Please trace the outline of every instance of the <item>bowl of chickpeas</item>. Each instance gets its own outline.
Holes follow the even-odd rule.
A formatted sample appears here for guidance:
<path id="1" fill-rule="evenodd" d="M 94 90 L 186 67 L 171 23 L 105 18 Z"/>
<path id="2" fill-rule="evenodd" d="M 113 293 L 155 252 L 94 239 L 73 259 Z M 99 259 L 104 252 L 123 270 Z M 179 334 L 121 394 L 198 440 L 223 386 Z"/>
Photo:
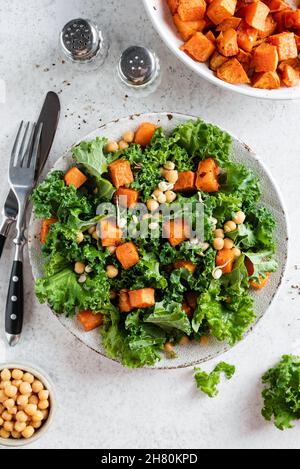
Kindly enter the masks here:
<path id="1" fill-rule="evenodd" d="M 54 411 L 54 398 L 53 387 L 48 378 L 41 372 L 28 365 L 12 363 L 0 365 L 0 445 L 9 446 L 22 446 L 34 442 L 44 434 L 52 423 Z"/>

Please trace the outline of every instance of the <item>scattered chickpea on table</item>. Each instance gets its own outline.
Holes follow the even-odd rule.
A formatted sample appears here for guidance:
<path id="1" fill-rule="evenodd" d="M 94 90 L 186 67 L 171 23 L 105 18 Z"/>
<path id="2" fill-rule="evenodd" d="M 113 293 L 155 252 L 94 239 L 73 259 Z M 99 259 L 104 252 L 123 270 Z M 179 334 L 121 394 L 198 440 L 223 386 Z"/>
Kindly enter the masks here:
<path id="1" fill-rule="evenodd" d="M 48 417 L 50 404 L 49 399 L 49 392 L 40 380 L 36 379 L 33 374 L 17 369 L 10 370 L 8 369 L 3 369 L 0 374 L 0 438 L 6 439 L 10 438 L 17 439 L 28 439 L 32 437 L 37 430 L 41 427 Z"/>

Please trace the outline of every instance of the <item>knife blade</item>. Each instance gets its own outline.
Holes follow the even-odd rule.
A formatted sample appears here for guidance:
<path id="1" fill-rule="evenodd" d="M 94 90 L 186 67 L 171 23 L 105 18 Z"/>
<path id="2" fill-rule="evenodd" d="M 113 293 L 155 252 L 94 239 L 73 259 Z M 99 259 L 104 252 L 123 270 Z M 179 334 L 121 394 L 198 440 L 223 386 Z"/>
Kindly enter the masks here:
<path id="1" fill-rule="evenodd" d="M 39 128 L 40 123 L 43 123 L 43 129 L 40 142 L 40 147 L 36 173 L 36 182 L 44 167 L 50 152 L 58 124 L 60 112 L 60 103 L 58 95 L 54 92 L 50 91 L 47 94 L 38 119 L 36 128 Z M 0 259 L 2 254 L 7 236 L 12 225 L 15 221 L 18 214 L 18 207 L 17 200 L 12 190 L 10 190 L 4 204 L 3 213 L 3 219 L 0 228 Z"/>

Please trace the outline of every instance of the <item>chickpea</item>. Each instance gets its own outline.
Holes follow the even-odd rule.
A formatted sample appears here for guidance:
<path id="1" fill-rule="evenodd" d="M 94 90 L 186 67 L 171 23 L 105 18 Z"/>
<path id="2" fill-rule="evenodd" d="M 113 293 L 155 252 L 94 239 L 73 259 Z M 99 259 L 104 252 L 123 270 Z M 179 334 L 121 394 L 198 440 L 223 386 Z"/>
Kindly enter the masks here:
<path id="1" fill-rule="evenodd" d="M 233 218 L 233 221 L 237 224 L 243 224 L 246 218 L 246 216 L 244 212 L 242 211 L 238 211 Z"/>
<path id="2" fill-rule="evenodd" d="M 92 238 L 96 240 L 99 240 L 99 237 L 97 232 L 96 229 L 92 235 Z"/>
<path id="3" fill-rule="evenodd" d="M 215 239 L 216 238 L 223 238 L 225 237 L 223 229 L 216 229 L 214 232 Z"/>
<path id="4" fill-rule="evenodd" d="M 0 383 L 0 389 L 3 389 L 3 391 L 6 387 L 7 386 L 12 384 L 11 381 L 3 381 L 1 382 Z"/>
<path id="5" fill-rule="evenodd" d="M 47 418 L 49 414 L 49 410 L 47 409 L 43 409 L 42 412 L 43 416 L 43 420 L 47 419 Z"/>
<path id="6" fill-rule="evenodd" d="M 37 410 L 37 405 L 33 404 L 27 404 L 24 409 L 27 415 L 32 416 L 34 415 Z M 41 402 L 43 402 L 42 400 Z"/>
<path id="7" fill-rule="evenodd" d="M 170 342 L 166 342 L 164 345 L 164 351 L 167 353 L 171 353 L 173 350 L 173 346 Z"/>
<path id="8" fill-rule="evenodd" d="M 14 369 L 12 372 L 12 378 L 15 380 L 21 380 L 23 376 L 24 372 L 18 369 Z"/>
<path id="9" fill-rule="evenodd" d="M 163 191 L 161 192 L 166 192 L 168 190 L 172 190 L 174 188 L 174 184 L 169 182 L 163 181 L 159 183 L 159 190 Z"/>
<path id="10" fill-rule="evenodd" d="M 4 405 L 2 404 L 0 404 L 0 416 L 5 409 Z"/>
<path id="11" fill-rule="evenodd" d="M 110 141 L 112 142 L 108 142 L 105 148 L 106 152 L 109 153 L 116 153 L 114 152 L 118 151 L 119 147 L 117 142 L 115 141 Z"/>
<path id="12" fill-rule="evenodd" d="M 38 410 L 32 415 L 32 419 L 31 419 L 33 422 L 42 421 L 44 418 L 42 411 L 38 411 Z"/>
<path id="13" fill-rule="evenodd" d="M 76 243 L 79 244 L 83 242 L 84 238 L 84 236 L 82 232 L 78 232 L 76 238 Z"/>
<path id="14" fill-rule="evenodd" d="M 163 194 L 163 191 L 159 189 L 155 189 L 152 194 L 152 198 L 153 196 L 154 200 L 157 200 L 160 195 Z"/>
<path id="15" fill-rule="evenodd" d="M 19 387 L 22 382 L 22 380 L 13 380 L 12 379 L 11 384 L 17 387 L 18 389 Z"/>
<path id="16" fill-rule="evenodd" d="M 127 131 L 125 132 L 124 133 L 122 137 L 123 139 L 126 143 L 132 143 L 134 140 L 135 135 L 133 131 Z"/>
<path id="17" fill-rule="evenodd" d="M 38 405 L 38 409 L 43 410 L 47 409 L 49 406 L 49 401 L 47 400 L 42 400 L 40 401 L 39 401 Z"/>
<path id="18" fill-rule="evenodd" d="M 12 421 L 8 421 L 4 422 L 3 426 L 4 430 L 9 431 L 7 432 L 12 432 L 14 428 L 14 425 Z"/>
<path id="19" fill-rule="evenodd" d="M 224 248 L 227 249 L 232 249 L 234 247 L 234 243 L 232 239 L 228 238 L 225 238 L 224 243 Z"/>
<path id="20" fill-rule="evenodd" d="M 181 346 L 185 346 L 189 344 L 190 342 L 190 341 L 188 337 L 189 336 L 184 336 L 180 339 L 179 343 Z"/>
<path id="21" fill-rule="evenodd" d="M 111 246 L 107 247 L 108 252 L 112 255 L 113 254 L 114 254 L 116 250 L 116 246 Z"/>
<path id="22" fill-rule="evenodd" d="M 231 221 L 227 221 L 224 225 L 224 229 L 225 233 L 231 232 L 235 230 L 237 227 L 236 223 L 234 221 L 230 220 Z"/>
<path id="23" fill-rule="evenodd" d="M 17 398 L 17 403 L 18 405 L 23 407 L 23 406 L 27 405 L 29 400 L 27 395 L 19 395 Z"/>
<path id="24" fill-rule="evenodd" d="M 165 178 L 169 183 L 174 184 L 177 182 L 179 175 L 177 170 L 170 170 L 165 172 Z"/>
<path id="25" fill-rule="evenodd" d="M 4 390 L 4 391 L 8 398 L 9 397 L 15 397 L 17 394 L 18 390 L 16 386 L 11 385 L 7 385 Z"/>
<path id="26" fill-rule="evenodd" d="M 7 396 L 2 389 L 1 391 L 0 389 L 0 403 L 2 403 L 7 400 Z"/>
<path id="27" fill-rule="evenodd" d="M 169 190 L 165 192 L 166 200 L 167 203 L 171 203 L 176 200 L 177 196 L 176 193 L 170 190 Z"/>
<path id="28" fill-rule="evenodd" d="M 23 376 L 23 381 L 25 382 L 29 382 L 27 383 L 32 384 L 34 381 L 34 376 L 30 373 L 26 372 Z"/>
<path id="29" fill-rule="evenodd" d="M 23 430 L 22 435 L 25 439 L 31 438 L 33 435 L 35 431 L 35 430 L 32 426 L 28 426 Z"/>
<path id="30" fill-rule="evenodd" d="M 175 168 L 175 164 L 171 161 L 167 161 L 164 165 L 164 169 L 171 171 L 169 170 L 174 170 Z"/>
<path id="31" fill-rule="evenodd" d="M 80 262 L 76 262 L 74 268 L 75 273 L 79 274 L 83 274 L 85 271 L 85 267 L 86 267 L 84 263 Z"/>
<path id="32" fill-rule="evenodd" d="M 4 421 L 2 417 L 0 415 L 0 428 L 4 423 Z"/>
<path id="33" fill-rule="evenodd" d="M 166 195 L 163 193 L 161 193 L 157 198 L 157 202 L 160 204 L 162 204 L 166 203 Z"/>
<path id="34" fill-rule="evenodd" d="M 28 420 L 28 416 L 27 415 L 24 411 L 20 410 L 22 411 L 18 411 L 16 415 L 16 419 L 18 422 L 22 422 L 22 423 L 27 421 Z"/>
<path id="35" fill-rule="evenodd" d="M 34 382 L 32 384 L 32 391 L 35 393 L 37 393 L 44 389 L 44 387 L 40 380 L 34 380 Z"/>
<path id="36" fill-rule="evenodd" d="M 8 439 L 10 435 L 10 433 L 5 430 L 4 429 L 3 427 L 1 430 L 0 428 L 0 437 L 4 439 Z"/>
<path id="37" fill-rule="evenodd" d="M 209 340 L 208 336 L 202 336 L 200 340 L 200 345 L 205 346 L 207 346 L 209 342 Z"/>
<path id="38" fill-rule="evenodd" d="M 30 404 L 37 405 L 39 401 L 38 397 L 35 395 L 31 395 L 28 400 L 29 405 Z"/>
<path id="39" fill-rule="evenodd" d="M 49 397 L 49 391 L 47 390 L 43 390 L 38 393 L 38 397 L 40 401 L 47 400 Z"/>
<path id="40" fill-rule="evenodd" d="M 85 272 L 87 273 L 91 273 L 93 270 L 91 266 L 87 265 L 85 268 Z"/>
<path id="41" fill-rule="evenodd" d="M 26 427 L 26 423 L 24 422 L 16 421 L 14 425 L 15 431 L 20 432 L 22 432 Z"/>
<path id="42" fill-rule="evenodd" d="M 14 430 L 11 432 L 11 436 L 15 439 L 20 439 L 21 437 L 21 433 Z"/>
<path id="43" fill-rule="evenodd" d="M 224 247 L 224 240 L 221 238 L 215 238 L 213 242 L 214 249 L 218 250 L 222 250 Z"/>
<path id="44" fill-rule="evenodd" d="M 10 381 L 11 377 L 11 372 L 7 369 L 3 369 L 0 374 L 1 380 L 4 381 Z"/>
<path id="45" fill-rule="evenodd" d="M 24 382 L 20 385 L 19 390 L 20 394 L 25 395 L 31 394 L 32 390 L 32 389 L 31 385 L 27 382 Z"/>
<path id="46" fill-rule="evenodd" d="M 88 229 L 88 232 L 91 236 L 96 230 L 96 226 L 94 226 L 96 225 L 92 226 Z"/>
<path id="47" fill-rule="evenodd" d="M 40 421 L 32 421 L 31 424 L 32 425 L 34 429 L 39 429 L 42 425 L 42 421 L 38 420 Z"/>
<path id="48" fill-rule="evenodd" d="M 158 209 L 159 208 L 159 204 L 156 200 L 152 199 L 150 199 L 148 200 L 146 205 L 147 205 L 148 210 L 152 212 Z"/>
<path id="49" fill-rule="evenodd" d="M 239 248 L 235 247 L 232 251 L 234 255 L 236 258 L 240 257 L 241 253 L 241 250 Z"/>
<path id="50" fill-rule="evenodd" d="M 83 274 L 78 278 L 78 282 L 81 284 L 85 283 L 85 282 L 87 279 L 86 275 L 84 274 Z"/>
<path id="51" fill-rule="evenodd" d="M 5 408 L 8 410 L 14 407 L 15 403 L 14 399 L 10 398 L 11 399 L 7 399 L 4 403 Z"/>
<path id="52" fill-rule="evenodd" d="M 119 272 L 117 268 L 113 265 L 108 265 L 106 268 L 106 273 L 108 278 L 112 279 L 118 276 Z"/>
<path id="53" fill-rule="evenodd" d="M 215 280 L 219 280 L 222 277 L 223 273 L 221 269 L 216 269 L 214 270 L 212 275 Z"/>
<path id="54" fill-rule="evenodd" d="M 11 421 L 13 417 L 12 415 L 7 412 L 9 411 L 4 411 L 2 414 L 2 416 L 3 420 L 7 421 Z"/>
<path id="55" fill-rule="evenodd" d="M 17 406 L 13 406 L 12 408 L 8 409 L 8 413 L 12 415 L 16 415 L 16 414 L 18 410 Z"/>
<path id="56" fill-rule="evenodd" d="M 122 150 L 123 150 L 129 147 L 128 143 L 123 140 L 121 140 L 120 142 L 119 140 L 118 146 L 119 144 L 119 149 Z"/>

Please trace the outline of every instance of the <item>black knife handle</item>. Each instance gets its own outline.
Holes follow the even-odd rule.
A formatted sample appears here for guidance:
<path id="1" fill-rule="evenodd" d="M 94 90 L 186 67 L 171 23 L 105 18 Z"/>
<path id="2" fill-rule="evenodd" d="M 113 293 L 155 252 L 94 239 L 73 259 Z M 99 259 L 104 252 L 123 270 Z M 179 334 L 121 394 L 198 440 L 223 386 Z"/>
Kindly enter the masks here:
<path id="1" fill-rule="evenodd" d="M 6 238 L 4 235 L 0 234 L 0 259 L 3 251 L 3 249 L 5 244 Z"/>
<path id="2" fill-rule="evenodd" d="M 14 261 L 12 268 L 8 293 L 6 306 L 5 327 L 5 333 L 13 335 L 18 335 L 22 332 L 23 316 L 24 309 L 23 286 L 23 263 L 20 261 Z"/>

